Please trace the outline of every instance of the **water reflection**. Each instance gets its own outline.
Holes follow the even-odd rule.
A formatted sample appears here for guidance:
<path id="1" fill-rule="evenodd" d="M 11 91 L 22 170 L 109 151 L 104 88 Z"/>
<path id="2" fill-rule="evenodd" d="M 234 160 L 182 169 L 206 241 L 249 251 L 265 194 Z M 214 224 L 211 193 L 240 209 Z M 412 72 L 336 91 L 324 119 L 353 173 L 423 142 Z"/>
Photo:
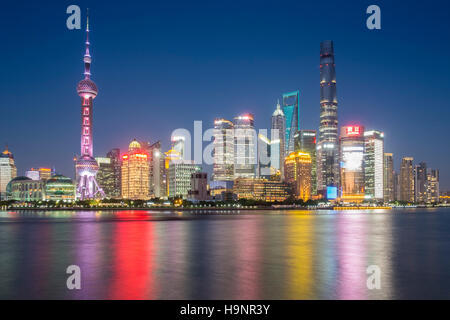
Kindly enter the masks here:
<path id="1" fill-rule="evenodd" d="M 0 212 L 0 298 L 101 299 L 357 299 L 450 297 L 443 284 L 450 284 L 445 274 L 450 264 L 447 234 L 450 223 L 450 215 L 438 210 L 428 214 L 407 214 L 381 211 L 371 212 L 254 211 L 250 213 L 230 214 L 136 211 L 47 211 Z M 82 273 L 82 290 L 68 290 L 66 268 L 73 264 L 80 266 Z M 366 285 L 367 275 L 366 270 L 369 265 L 378 265 L 382 272 L 380 290 L 368 290 Z"/>

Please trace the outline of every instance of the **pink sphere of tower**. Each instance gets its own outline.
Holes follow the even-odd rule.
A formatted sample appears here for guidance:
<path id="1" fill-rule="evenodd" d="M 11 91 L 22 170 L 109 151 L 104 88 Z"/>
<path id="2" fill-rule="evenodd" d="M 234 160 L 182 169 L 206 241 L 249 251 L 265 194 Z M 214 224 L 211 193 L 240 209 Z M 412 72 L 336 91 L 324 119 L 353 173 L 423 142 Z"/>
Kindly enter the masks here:
<path id="1" fill-rule="evenodd" d="M 87 99 L 91 98 L 93 99 L 97 96 L 98 92 L 98 89 L 95 83 L 90 79 L 83 79 L 78 83 L 77 88 L 77 92 L 80 97 Z"/>

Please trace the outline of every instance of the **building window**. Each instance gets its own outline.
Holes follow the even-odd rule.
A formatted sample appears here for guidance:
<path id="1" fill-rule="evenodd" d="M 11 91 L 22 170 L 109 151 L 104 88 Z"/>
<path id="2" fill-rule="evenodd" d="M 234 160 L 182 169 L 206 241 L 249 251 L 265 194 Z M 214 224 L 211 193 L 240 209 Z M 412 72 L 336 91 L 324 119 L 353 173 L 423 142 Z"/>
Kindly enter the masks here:
<path id="1" fill-rule="evenodd" d="M 87 117 L 82 118 L 84 119 L 83 125 L 84 124 L 85 125 L 89 125 L 89 118 Z"/>
<path id="2" fill-rule="evenodd" d="M 84 135 L 88 135 L 89 133 L 89 127 L 85 127 L 84 130 Z"/>
<path id="3" fill-rule="evenodd" d="M 83 115 L 89 115 L 89 108 L 85 107 L 84 109 L 83 107 Z"/>

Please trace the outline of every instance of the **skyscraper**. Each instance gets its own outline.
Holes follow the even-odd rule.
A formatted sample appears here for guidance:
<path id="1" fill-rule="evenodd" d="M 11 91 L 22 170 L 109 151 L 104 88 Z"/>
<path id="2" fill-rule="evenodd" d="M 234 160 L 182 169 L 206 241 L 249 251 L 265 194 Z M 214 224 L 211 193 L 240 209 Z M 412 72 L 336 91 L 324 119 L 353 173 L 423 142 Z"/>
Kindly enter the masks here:
<path id="1" fill-rule="evenodd" d="M 122 198 L 127 199 L 135 199 L 144 200 L 149 199 L 149 176 L 150 172 L 149 165 L 149 156 L 146 150 L 142 148 L 140 143 L 135 139 L 130 143 L 128 152 L 122 156 Z"/>
<path id="2" fill-rule="evenodd" d="M 283 94 L 283 111 L 285 118 L 285 156 L 295 151 L 294 150 L 294 136 L 296 132 L 300 129 L 299 124 L 299 90 Z"/>
<path id="3" fill-rule="evenodd" d="M 311 178 L 311 191 L 313 195 L 317 195 L 317 172 L 316 149 L 316 130 L 299 130 L 294 136 L 295 151 L 299 151 L 310 154 L 311 159 L 312 163 Z"/>
<path id="4" fill-rule="evenodd" d="M 6 200 L 6 188 L 9 182 L 13 179 L 17 177 L 17 168 L 16 168 L 13 154 L 8 150 L 8 146 L 0 155 L 0 200 Z"/>
<path id="5" fill-rule="evenodd" d="M 376 130 L 364 131 L 365 147 L 364 157 L 365 193 L 365 198 L 371 200 L 384 201 L 384 133 Z"/>
<path id="6" fill-rule="evenodd" d="M 440 199 L 439 178 L 439 170 L 435 169 L 427 169 L 427 203 L 429 203 L 434 204 L 439 203 Z"/>
<path id="7" fill-rule="evenodd" d="M 340 142 L 341 187 L 341 197 L 343 201 L 354 202 L 358 202 L 363 201 L 365 192 L 364 185 L 364 126 L 345 126 L 341 127 Z"/>
<path id="8" fill-rule="evenodd" d="M 113 170 L 114 180 L 114 184 L 113 189 L 110 195 L 114 198 L 119 198 L 121 195 L 121 166 L 120 149 L 116 148 L 110 150 L 107 154 L 107 156 L 110 160 Z"/>
<path id="9" fill-rule="evenodd" d="M 96 176 L 98 171 L 98 165 L 96 161 L 93 157 L 93 144 L 92 125 L 93 99 L 97 96 L 98 92 L 97 86 L 90 78 L 91 74 L 90 70 L 91 60 L 89 49 L 89 16 L 87 20 L 86 35 L 86 49 L 84 57 L 84 63 L 85 69 L 84 74 L 85 78 L 78 83 L 77 88 L 77 92 L 81 99 L 81 155 L 76 161 L 76 175 L 78 179 L 78 184 L 76 194 L 77 198 L 82 200 L 95 198 L 96 197 L 104 197 L 105 195 L 102 189 L 98 184 L 96 180 Z"/>
<path id="10" fill-rule="evenodd" d="M 150 158 L 150 197 L 162 198 L 167 196 L 166 177 L 165 160 L 165 156 L 161 149 L 161 145 L 160 140 L 149 146 L 148 150 Z"/>
<path id="11" fill-rule="evenodd" d="M 385 153 L 384 156 L 384 180 L 383 178 L 384 186 L 384 201 L 386 202 L 390 202 L 395 200 L 395 174 L 394 169 L 393 154 L 391 153 Z"/>
<path id="12" fill-rule="evenodd" d="M 257 160 L 256 147 L 257 139 L 254 127 L 254 118 L 252 114 L 246 114 L 234 118 L 234 123 L 235 127 L 234 132 L 235 133 L 234 138 L 235 151 L 234 155 L 235 159 L 234 164 L 234 178 L 245 177 L 251 178 L 255 177 Z"/>
<path id="13" fill-rule="evenodd" d="M 97 177 L 96 178 L 99 185 L 104 191 L 107 198 L 114 198 L 115 184 L 114 167 L 112 161 L 111 163 L 111 158 L 107 157 L 96 157 L 95 159 L 99 165 L 99 169 L 97 173 Z"/>
<path id="14" fill-rule="evenodd" d="M 400 194 L 400 198 L 399 200 L 407 202 L 414 202 L 414 178 L 413 157 L 403 157 L 401 165 L 399 182 Z"/>
<path id="15" fill-rule="evenodd" d="M 186 144 L 185 137 L 183 136 L 173 136 L 172 139 L 172 149 L 179 153 L 181 159 L 183 160 L 187 160 L 186 157 Z"/>
<path id="16" fill-rule="evenodd" d="M 230 121 L 225 119 L 217 118 L 214 122 L 214 140 L 213 145 L 214 145 L 213 181 L 232 181 L 234 178 L 234 156 L 235 152 L 234 139 L 234 124 Z"/>
<path id="17" fill-rule="evenodd" d="M 428 197 L 428 191 L 427 170 L 427 166 L 425 162 L 421 162 L 419 165 L 415 165 L 414 168 L 414 200 L 416 203 L 420 203 L 422 204 L 427 203 Z"/>
<path id="18" fill-rule="evenodd" d="M 317 148 L 317 170 L 318 190 L 325 191 L 326 187 L 339 184 L 339 159 L 338 136 L 338 105 L 336 93 L 336 78 L 335 71 L 334 50 L 332 41 L 327 40 L 321 43 L 320 52 L 320 113 L 319 140 Z"/>
<path id="19" fill-rule="evenodd" d="M 311 175 L 312 163 L 310 155 L 301 151 L 297 151 L 290 154 L 285 158 L 285 182 L 290 185 L 294 194 L 297 199 L 301 199 L 305 201 L 309 200 L 311 197 Z"/>
<path id="20" fill-rule="evenodd" d="M 286 119 L 278 100 L 277 104 L 276 109 L 273 113 L 271 119 L 271 140 L 273 145 L 271 157 L 271 165 L 274 169 L 279 171 L 282 178 L 283 178 L 284 166 L 285 151 L 286 127 Z"/>

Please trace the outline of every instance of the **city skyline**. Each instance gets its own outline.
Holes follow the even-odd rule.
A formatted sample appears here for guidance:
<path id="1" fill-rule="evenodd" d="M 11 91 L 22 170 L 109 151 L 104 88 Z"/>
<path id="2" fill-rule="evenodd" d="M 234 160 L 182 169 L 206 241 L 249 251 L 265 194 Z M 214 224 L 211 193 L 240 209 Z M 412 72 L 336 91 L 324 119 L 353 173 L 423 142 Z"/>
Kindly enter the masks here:
<path id="1" fill-rule="evenodd" d="M 199 102 L 198 96 L 202 98 L 197 109 L 191 108 L 192 114 L 189 119 L 181 108 L 190 109 L 179 102 L 173 103 L 173 107 L 185 118 L 182 122 L 175 113 L 164 110 L 169 107 L 142 109 L 142 103 L 153 105 L 162 101 L 160 95 L 150 96 L 138 102 L 132 95 L 124 100 L 114 91 L 119 92 L 123 85 L 128 91 L 130 84 L 116 81 L 114 85 L 106 78 L 111 72 L 98 56 L 109 61 L 106 40 L 112 41 L 110 35 L 103 40 L 106 31 L 105 26 L 101 26 L 101 15 L 94 19 L 95 41 L 94 49 L 96 60 L 96 82 L 101 84 L 102 95 L 109 95 L 102 100 L 96 99 L 96 104 L 94 121 L 96 148 L 95 157 L 104 156 L 109 150 L 118 147 L 124 151 L 131 139 L 135 137 L 141 140 L 149 140 L 153 143 L 161 139 L 167 151 L 170 140 L 170 132 L 175 129 L 181 127 L 192 131 L 193 120 L 204 120 L 204 127 L 209 123 L 209 128 L 213 128 L 213 118 L 220 117 L 231 119 L 238 114 L 249 112 L 255 114 L 255 128 L 270 128 L 270 117 L 277 99 L 285 92 L 300 90 L 300 129 L 318 129 L 319 95 L 316 86 L 318 78 L 318 44 L 327 38 L 334 39 L 339 81 L 338 95 L 339 103 L 339 122 L 341 126 L 352 124 L 360 124 L 369 129 L 376 129 L 385 132 L 385 152 L 392 152 L 395 158 L 394 162 L 395 170 L 399 171 L 401 158 L 411 156 L 419 162 L 424 161 L 432 168 L 439 168 L 442 190 L 450 187 L 448 169 L 446 165 L 447 150 L 440 150 L 439 143 L 445 143 L 445 135 L 438 132 L 444 133 L 445 125 L 443 121 L 441 125 L 434 125 L 434 130 L 423 130 L 415 123 L 416 131 L 411 130 L 407 124 L 410 120 L 405 113 L 405 120 L 392 115 L 398 123 L 394 124 L 388 117 L 392 109 L 392 104 L 388 109 L 383 103 L 383 98 L 372 93 L 373 98 L 363 102 L 367 107 L 356 107 L 361 104 L 363 94 L 349 89 L 353 84 L 360 88 L 359 79 L 363 82 L 368 80 L 367 75 L 361 75 L 349 82 L 349 75 L 354 75 L 356 67 L 349 65 L 348 42 L 339 37 L 328 37 L 311 40 L 312 45 L 304 45 L 304 52 L 298 51 L 299 56 L 306 55 L 305 62 L 298 60 L 295 64 L 300 68 L 305 67 L 312 68 L 313 72 L 312 76 L 300 76 L 270 87 L 269 93 L 255 94 L 255 92 L 264 91 L 262 84 L 258 85 L 252 83 L 242 87 L 243 93 L 233 96 L 231 100 L 207 102 L 214 107 L 205 107 L 205 103 L 211 96 L 202 97 L 203 93 L 210 90 L 198 88 L 192 92 L 188 104 Z M 8 117 L 9 121 L 6 127 L 1 129 L 2 144 L 7 142 L 15 156 L 16 164 L 20 175 L 30 168 L 39 166 L 56 167 L 57 171 L 68 176 L 73 176 L 73 166 L 72 157 L 76 154 L 75 143 L 77 127 L 74 119 L 79 110 L 76 104 L 77 99 L 73 92 L 73 83 L 79 79 L 79 65 L 74 61 L 79 61 L 80 47 L 83 27 L 80 31 L 70 31 L 66 30 L 58 36 L 69 38 L 71 43 L 70 47 L 76 47 L 75 51 L 59 52 L 59 58 L 58 63 L 62 63 L 69 72 L 63 76 L 53 72 L 56 77 L 49 79 L 44 77 L 46 81 L 36 84 L 35 78 L 31 76 L 27 79 L 19 78 L 21 71 L 9 84 L 4 81 L 6 89 L 18 82 L 33 88 L 39 88 L 45 92 L 45 86 L 56 85 L 59 91 L 60 81 L 64 83 L 63 87 L 72 86 L 72 91 L 63 90 L 57 93 L 58 101 L 64 105 L 61 120 L 64 124 L 52 122 L 53 130 L 43 130 L 39 118 L 27 119 L 32 116 L 34 111 L 29 107 L 24 109 L 25 113 L 17 112 L 20 118 L 13 114 Z M 34 95 L 30 93 L 30 97 L 15 97 L 20 103 L 14 104 L 7 95 L 4 102 L 13 105 L 19 105 L 32 97 L 33 105 L 37 102 L 38 106 L 46 100 L 41 94 Z M 118 99 L 127 109 L 125 113 L 126 118 L 122 116 L 118 118 L 108 107 L 108 102 Z M 370 60 L 359 57 L 359 63 L 364 64 L 363 70 L 373 69 L 367 66 L 379 64 L 386 56 L 376 59 L 372 56 Z M 50 109 L 44 107 L 42 112 L 45 120 L 54 118 L 55 114 L 61 116 L 61 111 L 54 107 Z M 141 83 L 137 80 L 130 79 L 131 84 L 137 86 L 131 93 L 139 94 L 145 91 L 146 82 Z M 28 130 L 41 128 L 41 132 L 37 132 L 33 138 L 39 141 L 35 141 L 21 131 L 24 121 Z M 150 112 L 145 127 L 135 116 Z M 394 101 L 398 101 L 400 111 L 408 103 L 400 101 L 399 97 L 403 96 L 404 92 L 398 91 L 399 96 Z M 263 78 L 270 78 L 271 74 L 276 74 L 273 68 L 274 59 L 268 64 L 272 66 Z M 255 57 L 254 63 L 261 63 L 258 58 L 265 59 L 270 51 Z M 175 88 L 167 78 L 158 85 Z M 33 72 L 43 73 L 45 63 L 41 66 L 35 66 Z M 288 60 L 293 57 L 288 53 L 284 52 L 279 58 Z M 419 102 L 426 97 L 431 98 L 432 89 L 419 98 Z M 399 75 L 393 75 L 395 67 L 390 74 L 392 81 L 400 79 Z M 211 86 L 217 85 L 222 82 L 214 77 Z M 373 36 L 365 30 L 365 35 L 380 40 L 377 35 Z M 61 146 L 60 140 L 68 137 L 68 142 Z M 381 86 L 381 92 L 388 92 L 390 88 Z M 227 89 L 236 90 L 236 86 L 230 83 Z M 241 65 L 244 76 L 248 70 L 245 66 Z M 231 55 L 238 54 L 239 50 L 227 52 Z M 443 119 L 448 109 L 436 109 L 443 112 Z M 62 18 L 59 28 L 64 28 L 64 18 Z M 119 128 L 120 137 L 116 136 L 115 127 Z M 54 149 L 46 149 L 46 145 L 54 145 Z M 381 85 L 381 78 L 379 82 L 375 81 L 371 84 Z M 244 55 L 249 55 L 252 50 L 247 50 Z M 429 123 L 423 123 L 424 128 L 428 127 Z M 287 61 L 286 65 L 292 65 L 292 61 Z M 437 99 L 442 105 L 446 101 Z M 220 61 L 216 61 L 215 65 L 221 65 Z M 420 88 L 422 83 L 414 83 Z M 35 144 L 42 153 L 36 151 Z M 69 65 L 66 58 L 72 60 Z M 137 126 L 132 125 L 137 119 Z M 316 62 L 312 65 L 308 65 L 312 61 Z M 70 75 L 71 81 L 66 83 Z M 267 88 L 270 83 L 264 83 Z M 365 87 L 371 87 L 369 82 Z M 213 89 L 213 95 L 218 93 Z M 123 122 L 117 122 L 121 117 Z M 431 143 L 425 143 L 429 138 Z M 85 21 L 84 14 L 81 22 Z M 154 77 L 150 71 L 149 76 Z M 359 111 L 352 114 L 355 109 Z M 145 55 L 140 57 L 145 60 Z M 254 98 L 255 102 L 249 103 Z M 226 108 L 226 113 L 221 113 Z M 385 20 L 389 21 L 389 15 Z M 225 107 L 228 102 L 229 108 Z"/>

